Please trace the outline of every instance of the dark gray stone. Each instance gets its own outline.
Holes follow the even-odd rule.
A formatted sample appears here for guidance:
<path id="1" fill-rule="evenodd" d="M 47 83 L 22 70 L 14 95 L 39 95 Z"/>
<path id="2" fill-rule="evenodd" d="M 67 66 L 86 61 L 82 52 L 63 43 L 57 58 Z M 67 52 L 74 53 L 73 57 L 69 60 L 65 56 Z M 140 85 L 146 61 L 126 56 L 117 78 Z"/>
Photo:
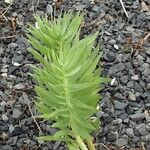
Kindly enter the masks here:
<path id="1" fill-rule="evenodd" d="M 14 49 L 18 47 L 18 44 L 14 43 L 11 43 L 8 45 L 8 49 L 12 50 L 16 50 Z"/>
<path id="2" fill-rule="evenodd" d="M 128 104 L 123 102 L 115 101 L 114 102 L 114 108 L 117 109 L 121 110 L 126 108 Z"/>
<path id="3" fill-rule="evenodd" d="M 142 135 L 146 135 L 147 133 L 147 131 L 144 123 L 140 123 L 138 126 L 137 124 L 136 131 L 137 129 L 141 136 Z"/>
<path id="4" fill-rule="evenodd" d="M 146 142 L 150 142 L 150 134 L 148 134 L 144 136 L 141 136 L 141 139 L 142 141 L 148 143 Z"/>
<path id="5" fill-rule="evenodd" d="M 22 114 L 22 112 L 20 110 L 15 108 L 14 110 L 13 108 L 13 113 L 12 117 L 15 119 L 18 119 Z"/>
<path id="6" fill-rule="evenodd" d="M 145 51 L 146 54 L 150 56 L 150 49 L 149 49 Z"/>
<path id="7" fill-rule="evenodd" d="M 138 113 L 140 114 L 134 114 L 129 116 L 133 121 L 137 121 L 141 120 L 145 118 L 145 115 L 142 113 Z"/>
<path id="8" fill-rule="evenodd" d="M 147 131 L 145 125 L 142 126 L 142 127 L 138 129 L 138 130 L 141 136 L 142 134 L 144 136 L 145 134 L 146 136 L 148 132 Z"/>
<path id="9" fill-rule="evenodd" d="M 107 136 L 109 141 L 112 142 L 117 140 L 119 136 L 118 132 L 117 131 L 115 132 L 110 132 Z"/>
<path id="10" fill-rule="evenodd" d="M 112 122 L 116 125 L 121 125 L 122 123 L 122 119 L 118 118 L 116 119 Z"/>
<path id="11" fill-rule="evenodd" d="M 130 90 L 128 94 L 130 94 L 128 96 L 129 100 L 134 101 L 136 101 L 136 97 L 135 94 L 133 94 Z"/>
<path id="12" fill-rule="evenodd" d="M 126 130 L 126 134 L 130 137 L 134 137 L 134 135 L 133 128 L 127 128 Z"/>
<path id="13" fill-rule="evenodd" d="M 148 104 L 145 104 L 146 109 L 150 110 L 150 103 L 146 103 Z"/>
<path id="14" fill-rule="evenodd" d="M 13 150 L 12 146 L 8 145 L 6 145 L 2 147 L 2 150 Z"/>
<path id="15" fill-rule="evenodd" d="M 135 91 L 142 93 L 143 93 L 143 89 L 141 85 L 139 83 L 135 82 Z"/>
<path id="16" fill-rule="evenodd" d="M 20 55 L 13 57 L 13 62 L 15 62 L 22 63 L 24 59 L 24 56 L 23 55 Z"/>
<path id="17" fill-rule="evenodd" d="M 95 6 L 91 9 L 95 12 L 99 12 L 100 8 L 99 6 L 93 5 Z"/>
<path id="18" fill-rule="evenodd" d="M 134 88 L 134 81 L 130 81 L 127 83 L 127 87 L 130 88 Z"/>
<path id="19" fill-rule="evenodd" d="M 106 123 L 108 123 L 112 121 L 113 119 L 110 115 L 106 114 L 102 114 L 104 115 L 100 118 Z"/>
<path id="20" fill-rule="evenodd" d="M 102 111 L 98 111 L 96 114 L 97 117 L 100 118 L 104 115 L 104 112 Z"/>
<path id="21" fill-rule="evenodd" d="M 55 142 L 53 146 L 53 150 L 57 150 L 59 147 L 61 143 L 60 141 L 56 142 Z"/>
<path id="22" fill-rule="evenodd" d="M 11 146 L 16 145 L 18 138 L 18 136 L 13 136 L 15 137 L 11 137 L 6 143 L 9 145 L 13 145 Z"/>
<path id="23" fill-rule="evenodd" d="M 126 98 L 122 95 L 124 94 L 118 93 L 117 92 L 114 96 L 115 98 L 124 100 Z"/>
<path id="24" fill-rule="evenodd" d="M 132 138 L 131 137 L 131 141 L 136 144 L 138 143 L 140 139 L 138 139 L 140 138 L 136 136 Z"/>
<path id="25" fill-rule="evenodd" d="M 143 75 L 146 77 L 150 76 L 150 68 L 146 68 L 143 72 Z"/>
<path id="26" fill-rule="evenodd" d="M 22 96 L 18 98 L 20 99 L 19 100 L 22 104 L 26 104 L 26 105 L 30 104 L 30 101 L 28 97 L 27 93 L 23 92 Z"/>
<path id="27" fill-rule="evenodd" d="M 9 132 L 12 133 L 15 129 L 15 128 L 11 123 L 9 126 Z"/>
<path id="28" fill-rule="evenodd" d="M 119 63 L 117 64 L 112 66 L 109 71 L 110 74 L 114 74 L 118 72 L 119 70 L 120 72 L 123 71 L 125 69 L 125 65 L 123 63 Z"/>
<path id="29" fill-rule="evenodd" d="M 109 62 L 110 62 L 114 61 L 116 57 L 115 55 L 116 54 L 110 51 L 109 51 L 103 55 L 104 59 L 105 59 Z"/>
<path id="30" fill-rule="evenodd" d="M 129 77 L 124 75 L 125 76 L 121 76 L 120 81 L 125 84 L 127 84 Z"/>
<path id="31" fill-rule="evenodd" d="M 118 146 L 119 148 L 128 144 L 128 139 L 126 138 L 119 138 L 120 139 L 117 139 L 116 144 L 117 148 Z"/>
<path id="32" fill-rule="evenodd" d="M 79 5 L 75 5 L 74 8 L 78 11 L 79 11 L 83 10 L 86 6 L 87 5 L 83 5 L 81 4 Z"/>

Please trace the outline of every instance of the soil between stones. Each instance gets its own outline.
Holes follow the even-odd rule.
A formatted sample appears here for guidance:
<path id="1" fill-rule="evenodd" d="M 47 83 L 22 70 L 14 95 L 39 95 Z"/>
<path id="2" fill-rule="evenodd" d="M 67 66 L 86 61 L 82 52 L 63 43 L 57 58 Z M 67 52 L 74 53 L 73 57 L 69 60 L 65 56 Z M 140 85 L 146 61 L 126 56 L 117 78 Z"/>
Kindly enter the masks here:
<path id="1" fill-rule="evenodd" d="M 100 43 L 103 51 L 103 56 L 100 63 L 104 66 L 103 74 L 104 76 L 109 75 L 112 79 L 110 85 L 106 85 L 101 93 L 103 97 L 99 104 L 101 109 L 96 115 L 100 118 L 102 127 L 98 134 L 95 135 L 95 141 L 98 145 L 98 149 L 102 150 L 111 149 L 139 149 L 144 148 L 148 150 L 150 149 L 150 116 L 149 112 L 150 108 L 150 41 L 146 36 L 149 34 L 150 28 L 150 10 L 144 10 L 142 1 L 137 0 L 133 1 L 129 0 L 123 1 L 128 13 L 129 18 L 126 17 L 118 0 L 107 0 L 103 1 L 95 0 L 77 0 L 73 1 L 66 0 L 61 4 L 57 3 L 57 10 L 55 10 L 55 16 L 61 11 L 71 10 L 80 11 L 85 13 L 85 23 L 82 29 L 82 35 L 91 34 L 98 30 L 100 31 L 99 35 L 97 39 L 97 43 Z M 35 94 L 33 89 L 35 84 L 29 76 L 28 73 L 31 71 L 30 64 L 38 64 L 27 51 L 29 44 L 26 39 L 25 30 L 28 26 L 28 23 L 35 23 L 34 21 L 33 14 L 36 13 L 41 16 L 49 16 L 54 10 L 54 3 L 49 0 L 33 1 L 35 0 L 14 0 L 13 4 L 9 6 L 2 0 L 0 2 L 0 16 L 0 150 L 66 150 L 64 143 L 56 142 L 48 142 L 40 143 L 35 139 L 39 134 L 39 130 L 31 115 L 31 111 L 36 117 L 37 113 L 33 103 Z M 56 130 L 50 127 L 51 123 L 36 119 L 43 134 L 52 134 L 56 132 Z M 149 8 L 150 4 L 148 0 L 144 0 L 145 5 Z"/>

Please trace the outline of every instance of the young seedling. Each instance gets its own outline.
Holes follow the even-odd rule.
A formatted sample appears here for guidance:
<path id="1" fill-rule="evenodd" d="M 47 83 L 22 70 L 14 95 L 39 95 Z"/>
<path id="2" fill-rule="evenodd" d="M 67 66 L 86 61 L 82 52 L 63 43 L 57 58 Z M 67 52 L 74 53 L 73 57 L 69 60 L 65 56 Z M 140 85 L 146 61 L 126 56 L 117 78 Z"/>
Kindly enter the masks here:
<path id="1" fill-rule="evenodd" d="M 30 34 L 27 35 L 30 42 L 34 49 L 30 48 L 29 50 L 34 56 L 42 65 L 41 68 L 33 66 L 34 72 L 33 77 L 39 83 L 35 88 L 37 94 L 37 98 L 36 105 L 40 113 L 42 118 L 53 121 L 52 127 L 59 129 L 54 135 L 47 135 L 38 138 L 46 141 L 64 141 L 70 150 L 95 150 L 95 147 L 92 141 L 91 133 L 95 130 L 97 120 L 95 123 L 90 119 L 96 111 L 97 104 L 100 98 L 98 92 L 100 89 L 100 84 L 108 81 L 109 80 L 100 76 L 100 67 L 97 67 L 101 54 L 99 52 L 98 48 L 93 49 L 93 45 L 97 36 L 97 33 L 93 35 L 87 36 L 83 39 L 79 39 L 80 31 L 80 27 L 83 19 L 83 15 L 78 14 L 73 17 L 73 14 L 65 13 L 62 18 L 60 15 L 56 20 L 50 22 L 37 16 L 35 16 L 38 26 L 38 27 L 31 26 L 28 30 Z"/>

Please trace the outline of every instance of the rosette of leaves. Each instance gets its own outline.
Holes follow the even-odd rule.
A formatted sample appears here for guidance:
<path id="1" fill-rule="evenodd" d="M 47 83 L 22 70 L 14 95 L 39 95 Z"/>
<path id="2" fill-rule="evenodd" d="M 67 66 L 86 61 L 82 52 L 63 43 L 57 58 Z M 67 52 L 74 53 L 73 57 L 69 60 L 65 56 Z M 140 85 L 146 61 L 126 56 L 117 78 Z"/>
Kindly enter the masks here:
<path id="1" fill-rule="evenodd" d="M 83 19 L 83 15 L 77 14 L 75 16 L 71 13 L 65 13 L 62 18 L 61 15 L 55 20 L 51 21 L 35 16 L 36 22 L 37 20 L 38 28 L 31 25 L 27 32 L 31 33 L 27 35 L 30 42 L 33 48 L 28 49 L 34 56 L 42 65 L 42 67 L 33 67 L 34 71 L 32 75 L 38 84 L 35 88 L 37 95 L 37 99 L 36 104 L 42 118 L 54 121 L 52 126 L 59 130 L 53 135 L 47 135 L 38 138 L 47 141 L 64 141 L 70 150 L 87 150 L 87 145 L 86 147 L 85 141 L 87 142 L 89 149 L 94 150 L 95 148 L 92 142 L 91 136 L 91 132 L 95 130 L 95 123 L 91 122 L 91 118 L 96 111 L 97 104 L 100 98 L 98 92 L 100 89 L 100 83 L 109 81 L 106 78 L 100 77 L 100 67 L 97 67 L 101 54 L 99 52 L 98 47 L 93 49 L 93 45 L 98 34 L 90 35 L 82 39 L 79 38 L 81 25 Z"/>

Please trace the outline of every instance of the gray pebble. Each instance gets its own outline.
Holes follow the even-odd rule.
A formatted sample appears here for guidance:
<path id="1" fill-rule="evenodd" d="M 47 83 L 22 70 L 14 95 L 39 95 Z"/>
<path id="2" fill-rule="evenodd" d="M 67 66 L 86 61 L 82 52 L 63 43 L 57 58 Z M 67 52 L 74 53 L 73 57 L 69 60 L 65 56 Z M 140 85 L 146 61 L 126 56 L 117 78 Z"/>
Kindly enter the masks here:
<path id="1" fill-rule="evenodd" d="M 12 88 L 19 90 L 26 88 L 24 87 L 26 86 L 22 84 L 24 83 L 20 83 L 16 85 Z"/>
<path id="2" fill-rule="evenodd" d="M 61 143 L 60 141 L 56 142 L 55 142 L 53 146 L 53 150 L 57 150 L 59 147 Z"/>
<path id="3" fill-rule="evenodd" d="M 11 43 L 8 45 L 8 49 L 12 50 L 16 50 L 14 49 L 18 47 L 18 44 L 14 43 Z"/>
<path id="4" fill-rule="evenodd" d="M 126 130 L 126 134 L 130 137 L 134 137 L 134 133 L 132 128 L 127 128 Z"/>
<path id="5" fill-rule="evenodd" d="M 2 147 L 2 150 L 13 150 L 13 149 L 10 145 L 6 145 Z"/>
<path id="6" fill-rule="evenodd" d="M 11 123 L 9 126 L 9 132 L 12 133 L 15 129 L 15 128 Z"/>
<path id="7" fill-rule="evenodd" d="M 19 115 L 22 115 L 22 112 L 18 109 L 14 108 L 16 109 L 13 109 L 13 116 L 11 116 L 15 119 L 17 119 L 21 116 Z"/>
<path id="8" fill-rule="evenodd" d="M 150 56 L 150 49 L 149 49 L 145 51 L 146 54 Z"/>
<path id="9" fill-rule="evenodd" d="M 142 113 L 137 113 L 139 114 L 135 114 L 128 116 L 134 121 L 138 121 L 144 119 L 145 115 Z"/>
<path id="10" fill-rule="evenodd" d="M 134 88 L 134 81 L 130 81 L 127 83 L 127 87 L 130 88 Z"/>
<path id="11" fill-rule="evenodd" d="M 113 86 L 117 86 L 118 84 L 118 82 L 116 78 L 113 78 L 111 81 L 111 85 Z"/>
<path id="12" fill-rule="evenodd" d="M 83 5 L 79 4 L 81 5 L 75 5 L 74 8 L 78 11 L 79 11 L 83 10 L 86 6 L 87 5 Z"/>
<path id="13" fill-rule="evenodd" d="M 111 132 L 106 136 L 108 136 L 108 140 L 111 142 L 116 141 L 117 140 L 119 135 L 117 131 L 115 132 Z"/>
<path id="14" fill-rule="evenodd" d="M 117 109 L 121 110 L 126 108 L 128 104 L 123 102 L 115 101 L 114 102 L 114 108 Z"/>
<path id="15" fill-rule="evenodd" d="M 146 109 L 150 110 L 150 103 L 146 103 L 145 105 Z"/>
<path id="16" fill-rule="evenodd" d="M 136 101 L 136 97 L 135 94 L 133 94 L 130 90 L 128 94 L 130 94 L 128 96 L 129 100 L 134 101 Z"/>
<path id="17" fill-rule="evenodd" d="M 119 147 L 119 148 L 128 144 L 128 139 L 126 138 L 121 138 L 116 141 L 116 146 Z"/>
<path id="18" fill-rule="evenodd" d="M 113 52 L 109 51 L 110 52 L 105 53 L 103 57 L 109 62 L 111 62 L 115 60 L 115 54 Z"/>
<path id="19" fill-rule="evenodd" d="M 140 139 L 138 139 L 140 138 L 136 136 L 132 138 L 131 137 L 131 141 L 136 144 L 138 143 Z"/>
<path id="20" fill-rule="evenodd" d="M 91 9 L 95 12 L 99 12 L 100 8 L 99 6 L 93 5 L 95 6 Z"/>
<path id="21" fill-rule="evenodd" d="M 52 5 L 48 4 L 46 7 L 46 13 L 49 15 L 51 15 L 53 11 Z"/>
<path id="22" fill-rule="evenodd" d="M 2 114 L 2 116 L 1 116 L 3 120 L 3 121 L 7 121 L 8 119 L 7 115 L 6 114 Z"/>
<path id="23" fill-rule="evenodd" d="M 8 69 L 6 68 L 4 68 L 2 69 L 1 70 L 2 73 L 7 73 L 8 71 Z"/>
<path id="24" fill-rule="evenodd" d="M 146 77 L 150 76 L 150 68 L 148 67 L 143 71 L 143 75 Z"/>
<path id="25" fill-rule="evenodd" d="M 121 75 L 120 81 L 125 84 L 127 84 L 128 80 L 128 76 L 124 76 L 126 75 L 122 76 Z"/>
<path id="26" fill-rule="evenodd" d="M 135 76 L 131 76 L 131 80 L 132 79 L 136 81 L 139 80 L 139 76 L 137 75 L 133 75 Z"/>
<path id="27" fill-rule="evenodd" d="M 147 135 L 147 133 L 148 133 L 146 129 L 145 124 L 143 126 L 138 129 L 138 132 L 141 134 L 139 135 L 145 136 L 143 135 Z"/>

